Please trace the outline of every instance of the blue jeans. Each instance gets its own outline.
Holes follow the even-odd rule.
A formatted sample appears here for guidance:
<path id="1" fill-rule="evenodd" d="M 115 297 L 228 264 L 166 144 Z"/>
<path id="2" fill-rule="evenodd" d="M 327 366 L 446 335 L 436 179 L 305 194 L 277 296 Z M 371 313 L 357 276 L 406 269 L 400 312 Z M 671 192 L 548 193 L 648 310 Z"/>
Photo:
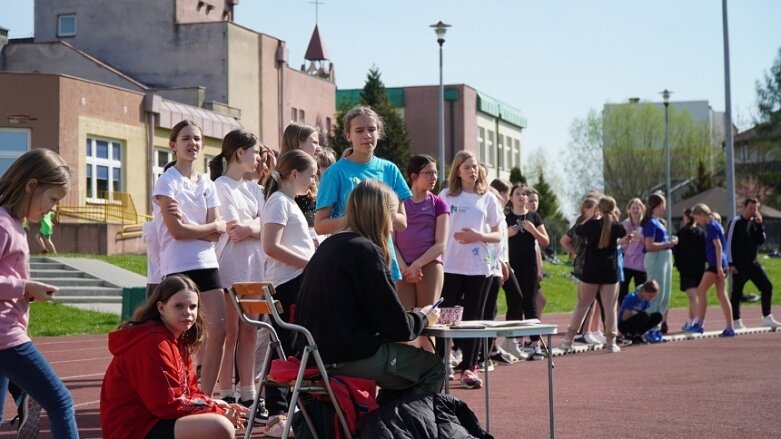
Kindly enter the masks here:
<path id="1" fill-rule="evenodd" d="M 51 425 L 52 434 L 55 439 L 79 439 L 75 416 L 75 411 L 71 394 L 32 342 L 28 342 L 12 348 L 0 350 L 0 413 L 2 413 L 6 390 L 10 380 L 37 401 L 47 412 Z"/>

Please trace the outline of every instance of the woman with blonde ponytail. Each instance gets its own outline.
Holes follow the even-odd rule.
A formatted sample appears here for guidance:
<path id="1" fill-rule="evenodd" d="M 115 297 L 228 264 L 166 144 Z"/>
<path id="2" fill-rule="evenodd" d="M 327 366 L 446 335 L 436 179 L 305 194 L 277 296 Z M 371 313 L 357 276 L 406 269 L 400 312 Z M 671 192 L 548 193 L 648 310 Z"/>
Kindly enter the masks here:
<path id="1" fill-rule="evenodd" d="M 615 341 L 617 334 L 616 308 L 618 287 L 617 245 L 620 239 L 625 237 L 626 231 L 613 214 L 617 204 L 612 197 L 606 196 L 600 199 L 597 208 L 597 214 L 575 228 L 575 233 L 586 241 L 585 257 L 578 298 L 578 302 L 565 338 L 561 345 L 562 349 L 567 350 L 571 348 L 573 337 L 581 325 L 590 306 L 594 302 L 596 295 L 600 294 L 604 310 L 604 323 L 607 342 L 606 348 L 608 352 L 619 352 L 620 348 Z"/>

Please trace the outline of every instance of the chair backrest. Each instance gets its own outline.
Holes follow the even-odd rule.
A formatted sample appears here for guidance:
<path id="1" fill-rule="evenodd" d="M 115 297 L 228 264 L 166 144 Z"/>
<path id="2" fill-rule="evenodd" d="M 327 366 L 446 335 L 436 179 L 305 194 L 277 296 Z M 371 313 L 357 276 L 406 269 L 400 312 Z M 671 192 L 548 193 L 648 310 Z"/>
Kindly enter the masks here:
<path id="1" fill-rule="evenodd" d="M 234 298 L 240 311 L 247 314 L 257 314 L 272 315 L 272 307 L 278 313 L 284 312 L 282 306 L 278 300 L 274 300 L 267 302 L 264 297 L 264 283 L 260 282 L 237 282 L 232 285 L 233 298 Z"/>
<path id="2" fill-rule="evenodd" d="M 303 326 L 286 322 L 281 318 L 280 314 L 282 311 L 280 307 L 275 306 L 271 311 L 271 315 L 277 325 L 284 329 L 297 332 L 305 336 L 308 346 L 315 347 L 315 342 L 313 337 L 309 330 Z M 271 308 L 269 304 L 275 304 L 279 302 L 272 297 L 276 294 L 276 292 L 273 286 L 270 282 L 262 282 L 260 283 L 268 307 Z"/>

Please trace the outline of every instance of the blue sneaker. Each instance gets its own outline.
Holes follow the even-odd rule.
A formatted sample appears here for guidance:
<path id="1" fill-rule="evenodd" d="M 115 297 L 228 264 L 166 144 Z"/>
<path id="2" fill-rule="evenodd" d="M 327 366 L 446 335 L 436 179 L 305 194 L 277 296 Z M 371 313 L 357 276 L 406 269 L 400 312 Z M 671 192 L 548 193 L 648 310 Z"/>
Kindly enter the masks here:
<path id="1" fill-rule="evenodd" d="M 729 327 L 725 329 L 724 330 L 721 334 L 722 337 L 733 337 L 737 335 L 732 327 Z"/>
<path id="2" fill-rule="evenodd" d="M 650 337 L 649 341 L 654 344 L 661 343 L 663 340 L 661 331 L 657 329 L 653 329 L 655 330 L 650 331 Z"/>
<path id="3" fill-rule="evenodd" d="M 702 334 L 704 333 L 704 329 L 701 323 L 694 323 L 693 324 L 689 326 L 689 330 L 686 332 L 691 333 L 695 333 Z"/>

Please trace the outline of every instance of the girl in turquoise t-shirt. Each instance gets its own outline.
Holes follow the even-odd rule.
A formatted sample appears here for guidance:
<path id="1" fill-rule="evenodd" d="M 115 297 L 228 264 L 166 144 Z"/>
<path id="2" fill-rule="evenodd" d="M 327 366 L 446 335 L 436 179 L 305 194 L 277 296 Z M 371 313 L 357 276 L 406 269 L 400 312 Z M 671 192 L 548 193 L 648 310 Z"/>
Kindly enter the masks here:
<path id="1" fill-rule="evenodd" d="M 382 137 L 383 121 L 376 112 L 367 106 L 360 105 L 352 108 L 344 117 L 345 137 L 352 145 L 352 151 L 350 155 L 338 161 L 323 174 L 318 191 L 314 227 L 318 235 L 332 234 L 346 229 L 347 223 L 345 208 L 349 194 L 362 180 L 373 179 L 385 183 L 396 193 L 399 199 L 399 206 L 393 217 L 393 231 L 402 231 L 406 229 L 407 222 L 403 201 L 411 197 L 411 192 L 396 164 L 373 155 L 378 141 Z M 393 242 L 389 236 L 392 260 L 391 265 L 391 274 L 394 281 L 402 280 L 401 272 L 396 260 Z"/>

